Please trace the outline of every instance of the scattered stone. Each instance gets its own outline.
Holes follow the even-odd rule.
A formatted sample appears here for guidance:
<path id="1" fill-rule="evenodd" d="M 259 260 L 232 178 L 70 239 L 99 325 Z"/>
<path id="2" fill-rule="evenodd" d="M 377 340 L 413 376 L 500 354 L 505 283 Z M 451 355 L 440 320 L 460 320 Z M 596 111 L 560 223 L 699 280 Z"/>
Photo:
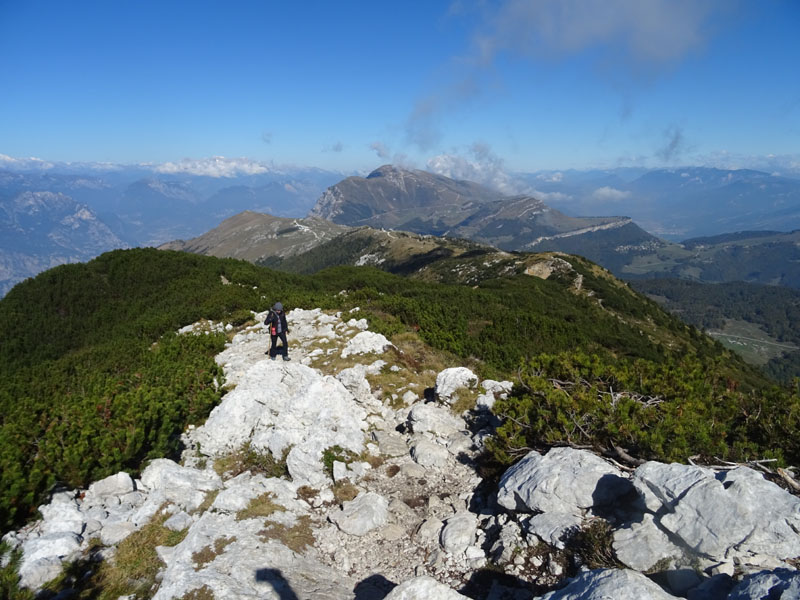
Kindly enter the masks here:
<path id="1" fill-rule="evenodd" d="M 331 514 L 331 520 L 344 532 L 356 536 L 362 536 L 377 528 L 381 527 L 387 523 L 388 517 L 388 502 L 384 497 L 372 492 L 368 492 L 359 495 L 356 499 L 344 503 L 341 511 Z"/>
<path id="2" fill-rule="evenodd" d="M 411 448 L 411 455 L 414 461 L 421 466 L 427 468 L 441 468 L 446 466 L 450 455 L 447 448 L 423 438 L 414 442 Z"/>
<path id="3" fill-rule="evenodd" d="M 471 513 L 465 511 L 458 513 L 447 519 L 440 535 L 440 542 L 442 547 L 448 554 L 455 555 L 463 554 L 466 550 L 474 542 L 478 524 L 477 517 Z"/>

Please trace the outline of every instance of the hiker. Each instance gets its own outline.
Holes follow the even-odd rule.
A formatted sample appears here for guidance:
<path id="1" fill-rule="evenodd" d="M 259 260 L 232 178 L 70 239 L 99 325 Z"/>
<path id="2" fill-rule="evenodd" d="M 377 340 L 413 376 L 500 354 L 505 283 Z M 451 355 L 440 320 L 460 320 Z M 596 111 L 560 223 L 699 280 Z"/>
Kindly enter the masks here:
<path id="1" fill-rule="evenodd" d="M 265 320 L 265 324 L 269 329 L 271 341 L 271 345 L 268 351 L 271 360 L 275 360 L 278 353 L 281 353 L 284 361 L 289 361 L 288 350 L 288 345 L 286 336 L 289 332 L 286 318 L 281 302 L 276 302 L 268 314 Z M 278 337 L 283 344 L 278 348 L 277 343 Z"/>

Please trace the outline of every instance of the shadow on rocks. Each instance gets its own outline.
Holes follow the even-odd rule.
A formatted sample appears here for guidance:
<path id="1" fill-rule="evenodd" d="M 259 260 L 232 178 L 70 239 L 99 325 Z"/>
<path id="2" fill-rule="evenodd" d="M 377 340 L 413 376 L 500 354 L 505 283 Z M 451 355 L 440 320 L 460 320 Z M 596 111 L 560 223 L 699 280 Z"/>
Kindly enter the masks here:
<path id="1" fill-rule="evenodd" d="M 638 495 L 635 487 L 630 480 L 613 474 L 607 474 L 600 477 L 592 494 L 593 510 L 599 516 L 614 521 L 622 518 L 633 521 L 640 521 L 643 517 L 639 510 L 638 520 L 635 515 L 630 512 L 636 512 L 634 508 Z"/>
<path id="2" fill-rule="evenodd" d="M 389 580 L 381 574 L 374 574 L 358 583 L 354 588 L 355 600 L 383 600 L 397 585 Z"/>
<path id="3" fill-rule="evenodd" d="M 269 583 L 277 594 L 280 600 L 300 600 L 279 569 L 269 568 L 264 568 L 256 570 L 255 580 L 258 582 L 264 582 Z"/>
<path id="4" fill-rule="evenodd" d="M 537 594 L 542 590 L 537 586 L 521 578 L 507 574 L 495 569 L 485 568 L 473 572 L 470 578 L 458 592 L 463 595 L 476 600 L 482 600 L 488 597 L 514 599 L 531 598 L 533 594 Z"/>

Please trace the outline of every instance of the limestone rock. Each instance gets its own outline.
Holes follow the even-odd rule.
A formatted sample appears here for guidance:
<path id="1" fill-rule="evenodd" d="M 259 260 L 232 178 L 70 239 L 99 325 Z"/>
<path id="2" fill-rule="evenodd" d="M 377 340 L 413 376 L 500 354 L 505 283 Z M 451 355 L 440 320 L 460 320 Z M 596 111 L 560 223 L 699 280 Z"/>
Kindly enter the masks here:
<path id="1" fill-rule="evenodd" d="M 411 449 L 411 456 L 416 463 L 427 468 L 441 468 L 446 465 L 449 457 L 449 453 L 447 448 L 423 438 L 415 441 Z"/>
<path id="2" fill-rule="evenodd" d="M 142 474 L 142 482 L 150 491 L 157 490 L 163 492 L 165 499 L 178 505 L 188 510 L 193 510 L 200 506 L 204 500 L 207 492 L 222 488 L 222 481 L 213 471 L 200 471 L 186 467 L 182 467 L 170 459 L 156 459 L 149 464 Z"/>
<path id="3" fill-rule="evenodd" d="M 544 456 L 533 450 L 517 464 L 508 469 L 501 479 L 497 498 L 498 504 L 509 510 L 521 510 L 533 512 L 560 512 L 581 516 L 584 510 L 597 506 L 608 505 L 631 488 L 630 482 L 622 476 L 620 471 L 590 452 L 565 447 L 552 449 Z"/>
<path id="4" fill-rule="evenodd" d="M 462 511 L 447 519 L 440 535 L 440 542 L 442 547 L 448 554 L 459 555 L 465 552 L 468 547 L 472 545 L 475 539 L 478 523 L 477 517 L 473 514 L 465 511 Z"/>
<path id="5" fill-rule="evenodd" d="M 560 549 L 565 549 L 565 543 L 569 537 L 579 530 L 583 520 L 579 517 L 571 513 L 555 512 L 548 512 L 532 516 L 527 522 L 528 530 L 546 543 Z"/>
<path id="6" fill-rule="evenodd" d="M 629 570 L 595 570 L 582 573 L 570 581 L 568 585 L 562 589 L 543 595 L 540 600 L 607 600 L 612 598 L 616 600 L 675 600 L 675 596 L 669 594 L 643 574 Z"/>
<path id="7" fill-rule="evenodd" d="M 388 520 L 388 502 L 384 497 L 372 492 L 360 494 L 356 499 L 344 503 L 341 511 L 331 515 L 331 519 L 342 531 L 351 535 L 362 536 L 377 528 L 384 526 Z"/>
<path id="8" fill-rule="evenodd" d="M 468 597 L 462 595 L 448 587 L 427 576 L 421 576 L 404 582 L 396 587 L 383 600 L 463 600 Z"/>
<path id="9" fill-rule="evenodd" d="M 413 406 L 409 412 L 408 417 L 408 423 L 411 430 L 415 433 L 430 433 L 445 439 L 451 435 L 464 429 L 465 425 L 463 420 L 453 415 L 448 408 L 430 403 L 418 403 Z"/>
<path id="10" fill-rule="evenodd" d="M 379 354 L 383 352 L 392 345 L 386 337 L 381 334 L 368 331 L 362 331 L 348 341 L 341 354 L 343 358 L 356 354 L 362 354 L 375 353 Z"/>
<path id="11" fill-rule="evenodd" d="M 461 388 L 471 389 L 477 386 L 478 378 L 472 371 L 465 367 L 453 367 L 441 371 L 437 376 L 435 389 L 439 399 L 446 403 L 451 404 L 457 399 L 457 390 Z"/>
<path id="12" fill-rule="evenodd" d="M 736 557 L 745 557 L 762 554 L 781 560 L 800 556 L 800 500 L 769 481 L 752 469 L 741 467 L 720 473 L 683 465 L 666 465 L 651 462 L 639 467 L 634 474 L 634 483 L 655 515 L 654 524 L 666 531 L 676 540 L 697 555 L 719 561 Z"/>
<path id="13" fill-rule="evenodd" d="M 134 491 L 135 487 L 133 480 L 128 473 L 122 472 L 105 478 L 90 485 L 88 489 L 88 494 L 96 497 L 115 496 L 120 496 Z"/>
<path id="14" fill-rule="evenodd" d="M 780 569 L 773 572 L 758 573 L 746 576 L 728 595 L 727 600 L 760 600 L 764 599 L 775 600 L 794 600 L 800 597 L 800 571 L 786 569 Z"/>

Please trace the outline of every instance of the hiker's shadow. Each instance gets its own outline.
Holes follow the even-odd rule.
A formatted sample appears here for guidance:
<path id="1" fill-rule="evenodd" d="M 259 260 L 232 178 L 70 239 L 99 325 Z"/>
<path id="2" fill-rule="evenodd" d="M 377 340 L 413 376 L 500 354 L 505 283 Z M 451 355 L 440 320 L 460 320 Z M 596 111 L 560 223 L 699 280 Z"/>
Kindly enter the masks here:
<path id="1" fill-rule="evenodd" d="M 255 581 L 269 583 L 277 594 L 280 600 L 300 600 L 279 569 L 266 568 L 256 570 Z"/>

